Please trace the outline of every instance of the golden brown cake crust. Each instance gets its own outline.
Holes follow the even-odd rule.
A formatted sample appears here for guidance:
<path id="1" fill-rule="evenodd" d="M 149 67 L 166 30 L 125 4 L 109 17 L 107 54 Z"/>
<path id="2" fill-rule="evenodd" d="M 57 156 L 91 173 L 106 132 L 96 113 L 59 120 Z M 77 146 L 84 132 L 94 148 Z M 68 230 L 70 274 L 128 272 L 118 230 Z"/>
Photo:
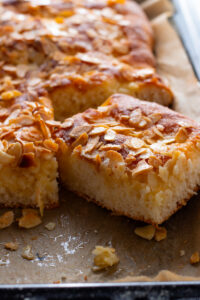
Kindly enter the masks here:
<path id="1" fill-rule="evenodd" d="M 77 151 L 83 159 L 87 159 L 93 164 L 98 166 L 105 163 L 108 158 L 119 163 L 125 167 L 125 171 L 134 176 L 147 173 L 153 169 L 158 170 L 160 166 L 164 166 L 167 161 L 173 157 L 174 150 L 179 150 L 187 152 L 190 147 L 200 142 L 200 127 L 198 123 L 167 108 L 154 103 L 148 103 L 131 97 L 126 95 L 117 94 L 112 96 L 101 106 L 97 109 L 89 109 L 66 120 L 56 132 L 56 136 L 64 140 L 70 151 Z"/>
<path id="2" fill-rule="evenodd" d="M 172 102 L 173 96 L 172 92 L 155 72 L 155 60 L 152 52 L 153 46 L 153 36 L 150 24 L 140 7 L 132 1 L 110 1 L 100 0 L 96 1 L 64 0 L 36 1 L 4 0 L 0 8 L 0 49 L 1 71 L 0 76 L 10 76 L 14 80 L 18 80 L 21 86 L 29 86 L 39 93 L 48 92 L 50 97 L 66 88 L 72 88 L 74 92 L 85 93 L 90 90 L 100 86 L 104 89 L 106 84 L 115 81 L 117 86 L 114 92 L 118 92 L 120 88 L 126 85 L 125 92 L 130 94 L 137 93 L 138 97 L 146 100 L 152 92 L 145 96 L 141 91 L 144 86 L 148 89 L 154 87 L 164 94 L 163 99 L 158 99 L 158 95 L 149 101 L 156 100 L 168 105 Z M 66 101 L 68 101 L 66 91 Z"/>

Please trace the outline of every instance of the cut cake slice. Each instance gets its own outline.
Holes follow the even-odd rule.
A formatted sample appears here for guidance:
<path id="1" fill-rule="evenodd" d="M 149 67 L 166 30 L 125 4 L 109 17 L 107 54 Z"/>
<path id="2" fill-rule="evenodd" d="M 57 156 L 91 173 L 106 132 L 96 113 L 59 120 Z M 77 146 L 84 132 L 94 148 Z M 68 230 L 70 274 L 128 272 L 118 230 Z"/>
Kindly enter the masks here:
<path id="1" fill-rule="evenodd" d="M 61 180 L 68 188 L 90 201 L 94 202 L 120 215 L 124 215 L 134 219 L 154 224 L 160 224 L 166 220 L 189 200 L 196 192 L 200 183 L 200 126 L 192 120 L 158 104 L 141 101 L 126 95 L 118 94 L 112 96 L 101 106 L 96 109 L 89 109 L 66 120 L 61 127 L 54 132 L 60 145 L 58 156 Z"/>
<path id="2" fill-rule="evenodd" d="M 51 137 L 51 132 L 49 126 L 52 126 L 53 113 L 51 105 L 47 97 L 36 97 L 30 92 L 27 94 L 15 89 L 11 82 L 8 80 L 4 91 L 1 85 L 0 102 L 0 171 L 0 206 L 9 207 L 39 207 L 42 214 L 44 207 L 50 208 L 58 205 L 58 188 L 56 179 L 57 177 L 57 163 L 55 155 L 58 146 Z"/>
<path id="3" fill-rule="evenodd" d="M 155 71 L 155 59 L 153 53 L 153 32 L 149 21 L 139 5 L 132 1 L 87 0 L 83 1 L 75 0 L 43 1 L 31 0 L 23 1 L 17 0 L 13 1 L 5 0 L 0 5 L 0 60 L 2 61 L 1 74 L 9 73 L 14 79 L 18 78 L 33 89 L 39 91 L 44 90 L 48 92 L 53 104 L 56 120 L 63 120 L 67 117 L 91 107 L 96 107 L 101 104 L 111 95 L 115 93 L 125 93 L 144 100 L 159 102 L 164 105 L 170 105 L 173 100 L 173 95 L 170 89 Z"/>

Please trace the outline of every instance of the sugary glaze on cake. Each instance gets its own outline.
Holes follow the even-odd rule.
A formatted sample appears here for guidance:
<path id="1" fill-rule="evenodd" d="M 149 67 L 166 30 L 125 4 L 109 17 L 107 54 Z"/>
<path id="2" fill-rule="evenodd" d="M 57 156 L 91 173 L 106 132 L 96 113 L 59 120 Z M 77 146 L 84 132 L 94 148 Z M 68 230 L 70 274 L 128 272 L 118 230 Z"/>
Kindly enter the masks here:
<path id="1" fill-rule="evenodd" d="M 120 92 L 131 94 L 143 99 L 162 103 L 168 105 L 172 102 L 173 96 L 170 90 L 155 72 L 155 63 L 152 51 L 153 39 L 151 27 L 146 17 L 138 5 L 131 1 L 95 1 L 61 0 L 35 1 L 5 0 L 0 8 L 0 59 L 2 63 L 2 73 L 9 73 L 14 79 L 18 78 L 23 82 L 38 91 L 44 90 L 48 92 L 54 106 L 56 118 L 61 119 L 90 107 L 99 105 L 113 93 Z"/>
<path id="2" fill-rule="evenodd" d="M 144 102 L 125 95 L 118 94 L 111 97 L 101 106 L 97 109 L 89 109 L 66 120 L 56 134 L 61 145 L 60 158 L 60 164 L 61 178 L 68 187 L 81 195 L 121 214 L 127 215 L 133 218 L 156 224 L 162 223 L 166 219 L 180 207 L 185 204 L 198 187 L 200 176 L 199 158 L 200 144 L 200 128 L 197 123 L 169 109 L 154 103 Z"/>

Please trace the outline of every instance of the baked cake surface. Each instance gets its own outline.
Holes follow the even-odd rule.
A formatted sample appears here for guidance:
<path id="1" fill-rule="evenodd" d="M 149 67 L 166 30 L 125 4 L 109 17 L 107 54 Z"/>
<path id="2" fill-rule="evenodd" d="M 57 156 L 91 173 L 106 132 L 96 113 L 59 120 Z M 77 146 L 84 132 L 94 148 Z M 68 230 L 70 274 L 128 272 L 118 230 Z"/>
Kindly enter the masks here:
<path id="1" fill-rule="evenodd" d="M 84 110 L 89 107 L 95 107 L 101 104 L 112 94 L 118 92 L 132 95 L 144 100 L 155 101 L 168 106 L 173 100 L 172 92 L 155 72 L 155 60 L 152 52 L 153 44 L 152 30 L 149 22 L 140 7 L 132 1 L 114 0 L 87 0 L 83 1 L 77 0 L 29 0 L 25 1 L 15 0 L 4 0 L 0 6 L 0 50 L 1 72 L 2 76 L 8 75 L 15 79 L 21 80 L 21 85 L 26 84 L 39 93 L 43 91 L 48 92 L 49 96 L 53 103 L 56 119 L 62 120 L 71 115 Z"/>
<path id="2" fill-rule="evenodd" d="M 7 207 L 30 206 L 39 207 L 42 214 L 44 206 L 50 208 L 58 205 L 57 168 L 57 163 L 55 154 L 59 146 L 52 140 L 50 127 L 54 126 L 53 115 L 53 110 L 48 98 L 35 96 L 32 92 L 26 93 L 16 89 L 16 85 L 6 77 L 0 81 L 0 174 L 0 205 Z"/>
<path id="3" fill-rule="evenodd" d="M 200 182 L 200 128 L 197 123 L 165 107 L 152 103 L 141 101 L 126 95 L 117 94 L 112 96 L 101 106 L 96 109 L 90 109 L 65 120 L 61 127 L 54 132 L 60 147 L 58 158 L 61 178 L 63 182 L 69 189 L 86 198 L 121 215 L 125 215 L 135 219 L 155 224 L 159 224 L 166 220 L 179 208 L 186 204 L 187 200 L 195 193 Z"/>

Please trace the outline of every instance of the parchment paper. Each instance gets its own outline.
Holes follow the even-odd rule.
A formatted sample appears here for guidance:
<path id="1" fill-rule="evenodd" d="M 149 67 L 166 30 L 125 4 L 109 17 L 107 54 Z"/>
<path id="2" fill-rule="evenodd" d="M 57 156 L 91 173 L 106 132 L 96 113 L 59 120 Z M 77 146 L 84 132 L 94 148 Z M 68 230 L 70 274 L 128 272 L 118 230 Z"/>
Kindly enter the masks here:
<path id="1" fill-rule="evenodd" d="M 109 212 L 70 193 L 61 188 L 60 198 L 62 203 L 58 209 L 45 212 L 42 224 L 36 228 L 27 230 L 19 229 L 17 223 L 6 229 L 0 231 L 0 284 L 30 283 L 77 282 L 134 281 L 196 280 L 200 278 L 200 265 L 194 266 L 190 265 L 189 260 L 192 253 L 200 249 L 200 203 L 198 195 L 192 198 L 188 205 L 173 216 L 163 225 L 167 228 L 168 234 L 167 239 L 160 242 L 147 241 L 138 237 L 134 234 L 134 228 L 142 224 L 126 218 L 115 216 Z M 176 32 L 167 20 L 167 16 L 172 13 L 172 7 L 167 1 L 159 0 L 149 0 L 143 5 L 152 21 L 156 39 L 156 45 L 155 50 L 158 63 L 157 67 L 160 74 L 168 80 L 174 92 L 176 98 L 173 108 L 195 119 L 200 121 L 200 89 L 184 50 Z M 115 248 L 120 260 L 119 264 L 107 270 L 95 273 L 90 269 L 93 265 L 93 258 L 92 251 L 96 245 L 111 246 Z M 32 246 L 35 259 L 31 261 L 26 260 L 21 257 L 22 250 L 27 244 Z M 19 249 L 15 252 L 10 252 L 4 248 L 4 243 L 16 240 L 19 244 Z M 47 222 L 56 222 L 56 229 L 49 232 L 44 226 Z M 180 257 L 180 250 L 185 250 L 185 255 Z M 16 215 L 21 212 L 17 210 Z"/>

